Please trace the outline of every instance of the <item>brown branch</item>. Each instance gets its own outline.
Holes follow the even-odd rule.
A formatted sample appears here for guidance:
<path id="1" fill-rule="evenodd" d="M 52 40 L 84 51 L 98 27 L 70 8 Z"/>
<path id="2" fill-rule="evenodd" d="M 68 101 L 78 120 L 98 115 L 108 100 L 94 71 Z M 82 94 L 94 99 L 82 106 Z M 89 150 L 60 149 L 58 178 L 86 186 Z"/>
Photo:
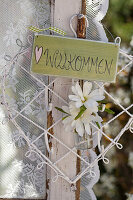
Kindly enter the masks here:
<path id="1" fill-rule="evenodd" d="M 83 18 L 79 19 L 78 18 L 77 32 L 77 36 L 78 38 L 82 38 L 85 39 L 86 37 L 86 20 L 84 16 Z M 76 186 L 77 190 L 76 191 L 75 198 L 76 200 L 80 200 L 80 192 L 81 180 L 79 180 L 78 182 L 77 180 Z M 81 14 L 86 15 L 86 0 L 82 0 L 82 5 Z M 77 159 L 77 164 L 76 166 L 77 170 L 77 174 L 80 173 L 81 169 L 81 161 L 79 157 Z M 83 82 L 84 81 L 80 80 L 80 86 L 83 87 Z M 79 150 L 77 150 L 77 154 L 81 156 L 81 151 Z"/>
<path id="2" fill-rule="evenodd" d="M 79 38 L 81 38 L 85 39 L 86 37 L 86 20 L 84 17 L 80 19 L 78 19 L 77 33 L 77 37 Z M 82 0 L 82 9 L 81 14 L 86 15 L 86 0 Z"/>

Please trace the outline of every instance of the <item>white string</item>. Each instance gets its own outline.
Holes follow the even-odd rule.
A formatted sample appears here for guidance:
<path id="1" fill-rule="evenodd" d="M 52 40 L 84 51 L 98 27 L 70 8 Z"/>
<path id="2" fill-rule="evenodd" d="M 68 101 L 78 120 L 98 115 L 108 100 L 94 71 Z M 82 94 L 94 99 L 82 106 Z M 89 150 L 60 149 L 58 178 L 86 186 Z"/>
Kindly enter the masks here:
<path id="1" fill-rule="evenodd" d="M 75 17 L 77 17 L 77 14 L 75 14 L 71 17 L 70 22 L 70 27 L 72 31 L 73 32 L 75 37 L 77 38 L 77 34 L 73 27 L 72 22 Z"/>
<path id="2" fill-rule="evenodd" d="M 50 148 L 48 139 L 48 135 L 46 131 L 44 135 L 45 137 L 45 142 L 47 150 L 49 153 L 53 153 L 53 148 L 51 151 Z"/>

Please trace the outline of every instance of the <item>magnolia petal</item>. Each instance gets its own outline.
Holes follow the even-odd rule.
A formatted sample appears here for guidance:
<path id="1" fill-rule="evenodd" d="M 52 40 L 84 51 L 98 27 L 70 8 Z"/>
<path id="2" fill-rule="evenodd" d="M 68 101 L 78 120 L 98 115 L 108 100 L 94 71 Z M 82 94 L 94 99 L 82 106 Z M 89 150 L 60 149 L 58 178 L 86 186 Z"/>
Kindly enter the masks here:
<path id="1" fill-rule="evenodd" d="M 84 132 L 84 128 L 83 123 L 79 120 L 77 120 L 76 126 L 76 130 L 81 137 L 83 136 Z"/>
<path id="2" fill-rule="evenodd" d="M 80 100 L 75 103 L 75 104 L 77 108 L 80 108 L 83 104 L 81 100 Z"/>
<path id="3" fill-rule="evenodd" d="M 93 99 L 97 101 L 101 101 L 101 100 L 105 99 L 105 96 L 97 95 L 98 96 L 94 96 Z"/>
<path id="4" fill-rule="evenodd" d="M 99 123 L 100 125 L 103 120 L 98 114 L 97 115 L 96 113 L 95 121 Z"/>
<path id="5" fill-rule="evenodd" d="M 76 127 L 76 120 L 73 120 L 71 124 L 72 127 Z"/>
<path id="6" fill-rule="evenodd" d="M 102 100 L 106 97 L 102 95 L 104 94 L 100 91 L 102 90 L 97 89 L 93 91 L 89 94 L 89 98 L 92 98 L 97 101 L 98 101 Z"/>
<path id="7" fill-rule="evenodd" d="M 73 101 L 77 101 L 81 99 L 77 96 L 75 95 L 69 95 L 69 99 Z"/>
<path id="8" fill-rule="evenodd" d="M 93 90 L 89 95 L 89 97 L 94 99 L 98 101 L 100 97 L 101 96 L 105 98 L 103 94 L 103 91 L 99 89 L 95 89 L 97 90 Z"/>
<path id="9" fill-rule="evenodd" d="M 77 97 L 78 95 L 77 91 L 75 87 L 75 86 L 72 86 L 72 91 Z"/>
<path id="10" fill-rule="evenodd" d="M 84 101 L 83 93 L 81 88 L 78 82 L 77 82 L 75 86 L 76 90 L 78 94 L 82 101 L 83 100 Z"/>
<path id="11" fill-rule="evenodd" d="M 66 118 L 62 121 L 66 132 L 69 132 L 73 130 L 72 125 L 71 127 L 71 123 L 73 119 L 72 117 L 68 117 Z"/>
<path id="12" fill-rule="evenodd" d="M 104 90 L 103 89 L 99 89 L 99 94 L 102 96 L 104 96 Z"/>
<path id="13" fill-rule="evenodd" d="M 94 100 L 92 99 L 88 99 L 84 104 L 86 108 L 88 108 L 92 110 L 93 112 L 97 112 L 98 111 L 98 103 Z M 97 110 L 97 111 L 93 111 L 96 110 Z"/>
<path id="14" fill-rule="evenodd" d="M 91 92 L 92 88 L 92 83 L 87 81 L 86 81 L 83 86 L 83 96 L 86 97 L 87 97 L 90 92 Z"/>
<path id="15" fill-rule="evenodd" d="M 94 111 L 94 113 L 98 112 L 98 107 L 97 102 L 94 101 L 91 107 L 89 108 L 92 114 Z"/>
<path id="16" fill-rule="evenodd" d="M 76 107 L 75 102 L 70 102 L 69 107 L 70 113 L 73 117 L 74 115 L 74 119 L 76 117 L 80 110 L 81 109 Z"/>
<path id="17" fill-rule="evenodd" d="M 92 114 L 91 119 L 93 122 L 98 122 L 100 126 L 101 124 L 101 123 L 103 120 L 96 112 L 94 117 Z"/>
<path id="18" fill-rule="evenodd" d="M 86 109 L 81 118 L 82 121 L 85 125 L 85 123 L 89 123 L 90 121 L 90 117 L 92 113 L 90 109 Z"/>
<path id="19" fill-rule="evenodd" d="M 98 107 L 97 106 L 93 106 L 91 110 L 93 112 L 98 112 Z"/>
<path id="20" fill-rule="evenodd" d="M 71 101 L 69 103 L 69 109 L 77 109 L 75 106 L 75 102 Z"/>
<path id="21" fill-rule="evenodd" d="M 88 135 L 92 135 L 91 134 L 90 124 L 88 123 L 85 124 L 85 129 Z"/>
<path id="22" fill-rule="evenodd" d="M 97 89 L 93 90 L 90 94 L 89 97 L 93 97 L 98 95 L 96 94 L 99 94 L 99 89 Z"/>
<path id="23" fill-rule="evenodd" d="M 84 102 L 85 107 L 87 108 L 91 108 L 93 104 L 93 100 L 92 99 L 88 99 L 88 100 Z"/>

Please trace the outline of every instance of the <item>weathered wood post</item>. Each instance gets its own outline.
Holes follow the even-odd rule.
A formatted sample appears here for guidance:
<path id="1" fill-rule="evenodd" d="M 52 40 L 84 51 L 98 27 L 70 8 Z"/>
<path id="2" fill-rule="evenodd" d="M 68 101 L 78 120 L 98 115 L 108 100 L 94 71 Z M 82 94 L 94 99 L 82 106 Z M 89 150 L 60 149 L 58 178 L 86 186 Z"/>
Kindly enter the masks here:
<path id="1" fill-rule="evenodd" d="M 73 34 L 70 28 L 69 23 L 71 17 L 75 14 L 81 13 L 81 0 L 53 0 L 51 3 L 51 8 L 52 26 L 54 26 L 62 29 L 67 32 L 67 35 L 72 36 L 73 36 Z M 77 196 L 75 191 L 72 191 L 69 183 L 61 178 L 58 178 L 58 179 L 54 184 L 50 178 L 49 189 L 49 200 L 75 200 L 75 199 L 79 200 L 80 199 L 75 197 L 80 195 Z M 71 153 L 67 156 L 67 159 L 64 159 L 58 163 L 58 167 L 67 175 L 71 178 L 75 176 L 77 173 L 77 157 Z M 68 100 L 68 96 L 70 93 L 70 91 L 72 83 L 71 79 L 59 78 L 58 79 L 54 85 L 54 86 L 53 90 L 59 95 L 66 100 Z M 62 123 L 56 125 L 53 129 L 54 136 L 58 137 L 61 141 L 71 148 L 74 146 L 74 139 L 73 134 L 68 132 L 66 133 L 63 127 Z M 56 161 L 58 159 L 65 154 L 68 150 L 66 149 L 60 144 L 57 141 L 53 140 L 52 143 L 53 150 L 53 154 L 51 155 L 51 159 Z M 55 106 L 60 106 L 60 107 L 64 104 L 60 99 L 53 95 L 52 100 L 53 108 L 52 113 L 53 121 L 57 121 L 61 116 L 60 112 L 54 109 Z M 51 178 L 55 175 L 53 171 L 51 171 Z M 77 26 L 76 20 L 75 21 L 75 30 Z"/>
<path id="2" fill-rule="evenodd" d="M 81 38 L 85 39 L 86 37 L 86 21 L 85 17 L 80 18 L 82 19 L 78 19 L 77 32 L 77 37 L 79 38 Z M 79 180 L 78 182 L 77 180 L 76 186 L 77 190 L 76 191 L 76 200 L 80 200 L 80 190 L 81 180 Z M 82 3 L 81 14 L 86 15 L 86 0 L 82 0 Z M 77 157 L 77 174 L 80 173 L 81 169 L 81 162 L 80 158 Z M 80 150 L 77 150 L 77 154 L 81 156 L 81 154 Z M 80 82 L 81 87 L 83 87 L 83 82 L 81 79 Z"/>

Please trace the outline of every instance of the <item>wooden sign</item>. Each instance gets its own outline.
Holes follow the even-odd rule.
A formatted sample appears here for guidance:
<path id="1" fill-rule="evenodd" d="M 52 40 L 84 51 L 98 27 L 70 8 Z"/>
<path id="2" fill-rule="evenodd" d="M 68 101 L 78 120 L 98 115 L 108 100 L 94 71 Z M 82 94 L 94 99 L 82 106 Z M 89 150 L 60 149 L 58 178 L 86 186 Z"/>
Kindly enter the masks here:
<path id="1" fill-rule="evenodd" d="M 81 39 L 67 38 L 54 36 L 40 35 L 35 35 L 33 49 L 32 64 L 31 71 L 35 73 L 54 76 L 60 76 L 65 77 L 82 79 L 89 80 L 93 80 L 109 82 L 115 82 L 117 68 L 117 64 L 119 49 L 119 45 L 112 43 L 106 43 Z"/>

